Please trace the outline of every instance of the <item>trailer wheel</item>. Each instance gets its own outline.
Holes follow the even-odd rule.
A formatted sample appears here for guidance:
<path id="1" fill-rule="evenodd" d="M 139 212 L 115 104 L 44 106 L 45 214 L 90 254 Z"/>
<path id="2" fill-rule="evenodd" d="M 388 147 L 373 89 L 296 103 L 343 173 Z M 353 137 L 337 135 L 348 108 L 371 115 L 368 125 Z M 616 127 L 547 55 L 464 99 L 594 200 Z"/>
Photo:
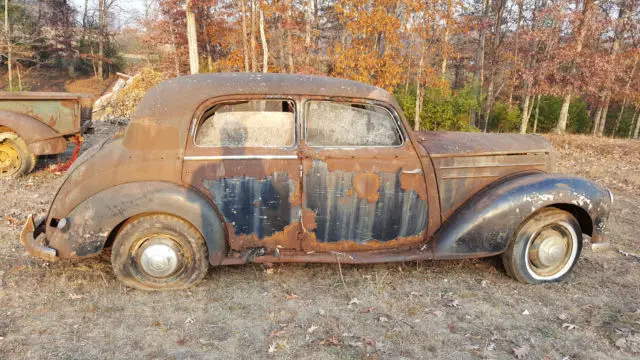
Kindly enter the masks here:
<path id="1" fill-rule="evenodd" d="M 174 290 L 187 288 L 193 286 L 204 278 L 209 267 L 207 247 L 201 234 L 196 228 L 186 221 L 180 218 L 164 214 L 150 214 L 133 218 L 124 224 L 117 234 L 112 248 L 111 261 L 115 275 L 126 285 L 143 290 Z"/>
<path id="2" fill-rule="evenodd" d="M 37 161 L 37 156 L 31 153 L 23 139 L 14 133 L 4 132 L 0 134 L 0 177 L 8 177 L 12 178 L 28 174 L 34 169 Z"/>

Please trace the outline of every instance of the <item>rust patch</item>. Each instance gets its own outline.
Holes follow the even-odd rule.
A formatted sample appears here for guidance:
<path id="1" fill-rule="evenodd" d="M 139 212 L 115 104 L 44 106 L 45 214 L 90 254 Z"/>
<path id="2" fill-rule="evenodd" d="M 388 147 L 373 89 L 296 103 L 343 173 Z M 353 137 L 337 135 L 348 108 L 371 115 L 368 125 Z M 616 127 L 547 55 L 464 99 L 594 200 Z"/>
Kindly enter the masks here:
<path id="1" fill-rule="evenodd" d="M 316 213 L 312 210 L 308 209 L 304 209 L 302 212 L 302 221 L 305 230 L 310 231 L 314 230 L 317 228 L 317 224 L 315 219 L 316 215 Z"/>
<path id="2" fill-rule="evenodd" d="M 300 246 L 299 234 L 303 234 L 302 224 L 298 222 L 286 226 L 283 231 L 280 231 L 261 239 L 254 233 L 246 235 L 245 234 L 235 235 L 235 230 L 232 224 L 228 223 L 224 225 L 227 229 L 229 238 L 229 244 L 232 249 L 237 251 L 256 247 L 264 247 L 270 250 L 277 248 L 292 249 L 298 249 Z"/>
<path id="3" fill-rule="evenodd" d="M 400 237 L 387 241 L 371 240 L 364 243 L 360 243 L 346 240 L 337 242 L 323 243 L 317 242 L 316 238 L 314 233 L 310 232 L 305 233 L 304 246 L 304 251 L 317 251 L 321 252 L 336 251 L 340 252 L 357 251 L 368 251 L 384 249 L 388 249 L 406 247 L 410 245 L 415 245 L 424 241 L 425 239 L 425 233 L 424 231 L 414 236 Z"/>
<path id="4" fill-rule="evenodd" d="M 412 174 L 414 173 L 402 173 L 400 178 L 401 184 L 401 188 L 405 191 L 415 191 L 420 199 L 427 201 L 428 199 L 426 186 L 424 180 L 423 173 Z"/>
<path id="5" fill-rule="evenodd" d="M 368 202 L 373 203 L 377 202 L 379 198 L 380 179 L 378 175 L 371 173 L 363 173 L 358 175 L 354 178 L 353 183 L 354 188 L 358 195 L 358 198 L 363 199 L 367 199 Z"/>

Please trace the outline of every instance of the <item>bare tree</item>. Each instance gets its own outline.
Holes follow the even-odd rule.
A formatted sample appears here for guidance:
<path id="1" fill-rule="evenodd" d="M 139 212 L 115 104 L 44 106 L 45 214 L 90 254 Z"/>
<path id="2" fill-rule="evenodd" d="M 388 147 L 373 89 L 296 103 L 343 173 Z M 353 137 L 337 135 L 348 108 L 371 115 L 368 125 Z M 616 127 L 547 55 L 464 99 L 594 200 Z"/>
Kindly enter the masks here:
<path id="1" fill-rule="evenodd" d="M 187 33 L 189 54 L 190 74 L 197 74 L 199 71 L 199 62 L 198 47 L 197 38 L 195 12 L 192 6 L 192 0 L 187 0 L 186 5 Z"/>
<path id="2" fill-rule="evenodd" d="M 259 22 L 261 40 L 263 51 L 263 73 L 267 73 L 268 71 L 268 56 L 269 58 L 268 45 L 266 40 L 265 31 L 265 27 L 263 11 L 261 9 L 259 12 L 260 20 L 260 24 Z"/>

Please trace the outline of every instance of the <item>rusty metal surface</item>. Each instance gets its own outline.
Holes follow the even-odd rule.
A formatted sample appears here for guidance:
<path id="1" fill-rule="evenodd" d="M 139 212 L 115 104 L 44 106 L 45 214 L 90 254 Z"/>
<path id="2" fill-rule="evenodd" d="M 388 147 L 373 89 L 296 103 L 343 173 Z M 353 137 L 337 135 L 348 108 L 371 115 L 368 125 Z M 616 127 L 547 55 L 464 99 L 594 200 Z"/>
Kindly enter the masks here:
<path id="1" fill-rule="evenodd" d="M 65 152 L 67 148 L 67 142 L 62 136 L 54 138 L 32 142 L 28 144 L 28 148 L 30 152 L 36 155 L 46 155 L 59 154 Z"/>
<path id="2" fill-rule="evenodd" d="M 65 229 L 59 229 L 53 221 L 59 220 L 63 217 L 49 216 L 46 231 L 49 246 L 57 250 L 60 258 L 81 257 L 96 255 L 101 251 L 111 232 L 124 220 L 140 214 L 161 213 L 170 214 L 185 219 L 201 232 L 207 243 L 211 264 L 218 264 L 227 252 L 224 234 L 224 229 L 212 204 L 194 190 L 175 184 L 163 182 L 146 181 L 121 184 L 107 189 L 89 197 L 64 216 L 66 223 Z"/>
<path id="3" fill-rule="evenodd" d="M 519 173 L 542 172 L 548 172 L 551 166 L 550 157 L 543 153 L 534 153 L 530 154 L 494 155 L 457 156 L 434 158 L 433 162 L 437 177 L 441 202 L 441 213 L 444 222 L 453 213 L 471 196 L 492 183 Z"/>
<path id="4" fill-rule="evenodd" d="M 486 154 L 494 155 L 505 154 L 542 153 L 551 153 L 553 148 L 550 142 L 540 135 L 524 134 L 507 134 L 487 133 L 465 132 L 414 132 L 419 143 L 425 148 L 432 158 L 456 156 L 474 156 Z"/>
<path id="5" fill-rule="evenodd" d="M 56 195 L 48 215 L 49 219 L 69 217 L 80 227 L 63 235 L 49 223 L 46 231 L 51 244 L 64 256 L 89 255 L 101 250 L 111 229 L 138 211 L 158 211 L 176 214 L 192 222 L 204 214 L 182 205 L 193 203 L 175 191 L 163 199 L 163 206 L 144 208 L 144 204 L 154 203 L 157 194 L 148 191 L 150 182 L 191 190 L 201 208 L 210 203 L 207 216 L 219 222 L 224 235 L 203 234 L 208 245 L 217 247 L 210 257 L 211 264 L 289 261 L 338 262 L 335 253 L 348 253 L 346 263 L 395 261 L 436 257 L 489 256 L 503 247 L 507 232 L 519 223 L 514 214 L 499 212 L 504 209 L 525 213 L 524 205 L 546 206 L 553 203 L 542 201 L 546 190 L 537 189 L 535 181 L 503 197 L 499 196 L 492 202 L 478 196 L 491 193 L 491 187 L 518 175 L 549 171 L 551 160 L 548 143 L 536 136 L 489 135 L 458 133 L 412 133 L 391 95 L 374 87 L 344 80 L 307 76 L 247 74 L 209 74 L 170 80 L 151 90 L 142 101 L 124 135 L 106 140 L 79 158 Z M 285 99 L 295 105 L 295 145 L 286 148 L 196 147 L 193 138 L 198 119 L 215 103 L 255 99 Z M 350 102 L 379 103 L 396 112 L 404 140 L 401 146 L 370 148 L 314 148 L 305 144 L 303 110 L 306 99 L 332 99 Z M 599 203 L 600 210 L 587 213 L 594 218 L 593 240 L 601 237 L 600 225 L 605 223 L 605 203 Z M 595 207 L 600 195 L 595 190 L 585 194 Z M 564 194 L 566 206 L 581 200 Z M 527 175 L 546 184 L 546 178 Z M 220 251 L 220 241 L 228 252 Z M 127 191 L 116 191 L 125 185 Z M 576 207 L 589 207 L 585 202 Z"/>
<path id="6" fill-rule="evenodd" d="M 92 100 L 88 95 L 67 93 L 35 93 L 29 92 L 7 93 L 0 93 L 0 128 L 17 133 L 25 142 L 35 155 L 57 154 L 65 151 L 64 136 L 69 136 L 81 133 L 82 125 L 91 120 L 92 112 Z"/>
<path id="7" fill-rule="evenodd" d="M 580 224 L 583 232 L 591 236 L 594 242 L 602 241 L 611 206 L 611 200 L 607 191 L 596 183 L 580 177 L 555 174 L 523 174 L 492 185 L 475 195 L 445 222 L 435 237 L 435 258 L 464 258 L 483 251 L 495 254 L 503 252 L 512 238 L 518 226 L 530 215 L 542 208 L 552 206 L 573 213 Z"/>

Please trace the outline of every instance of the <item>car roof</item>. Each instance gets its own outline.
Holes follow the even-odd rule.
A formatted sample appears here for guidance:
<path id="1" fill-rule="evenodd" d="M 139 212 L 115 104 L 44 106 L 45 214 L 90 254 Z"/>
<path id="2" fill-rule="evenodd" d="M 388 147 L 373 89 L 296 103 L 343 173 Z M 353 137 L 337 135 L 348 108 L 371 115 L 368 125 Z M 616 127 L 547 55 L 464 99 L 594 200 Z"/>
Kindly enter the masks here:
<path id="1" fill-rule="evenodd" d="M 210 73 L 179 77 L 164 81 L 148 91 L 135 110 L 125 137 L 130 145 L 141 142 L 140 146 L 153 148 L 158 146 L 154 141 L 173 139 L 178 141 L 177 146 L 184 143 L 192 115 L 197 107 L 205 101 L 218 97 L 233 95 L 250 95 L 287 96 L 304 95 L 331 97 L 365 99 L 387 103 L 399 109 L 394 97 L 383 89 L 356 81 L 323 76 L 263 73 L 238 73 Z M 178 136 L 174 138 L 176 131 Z"/>

